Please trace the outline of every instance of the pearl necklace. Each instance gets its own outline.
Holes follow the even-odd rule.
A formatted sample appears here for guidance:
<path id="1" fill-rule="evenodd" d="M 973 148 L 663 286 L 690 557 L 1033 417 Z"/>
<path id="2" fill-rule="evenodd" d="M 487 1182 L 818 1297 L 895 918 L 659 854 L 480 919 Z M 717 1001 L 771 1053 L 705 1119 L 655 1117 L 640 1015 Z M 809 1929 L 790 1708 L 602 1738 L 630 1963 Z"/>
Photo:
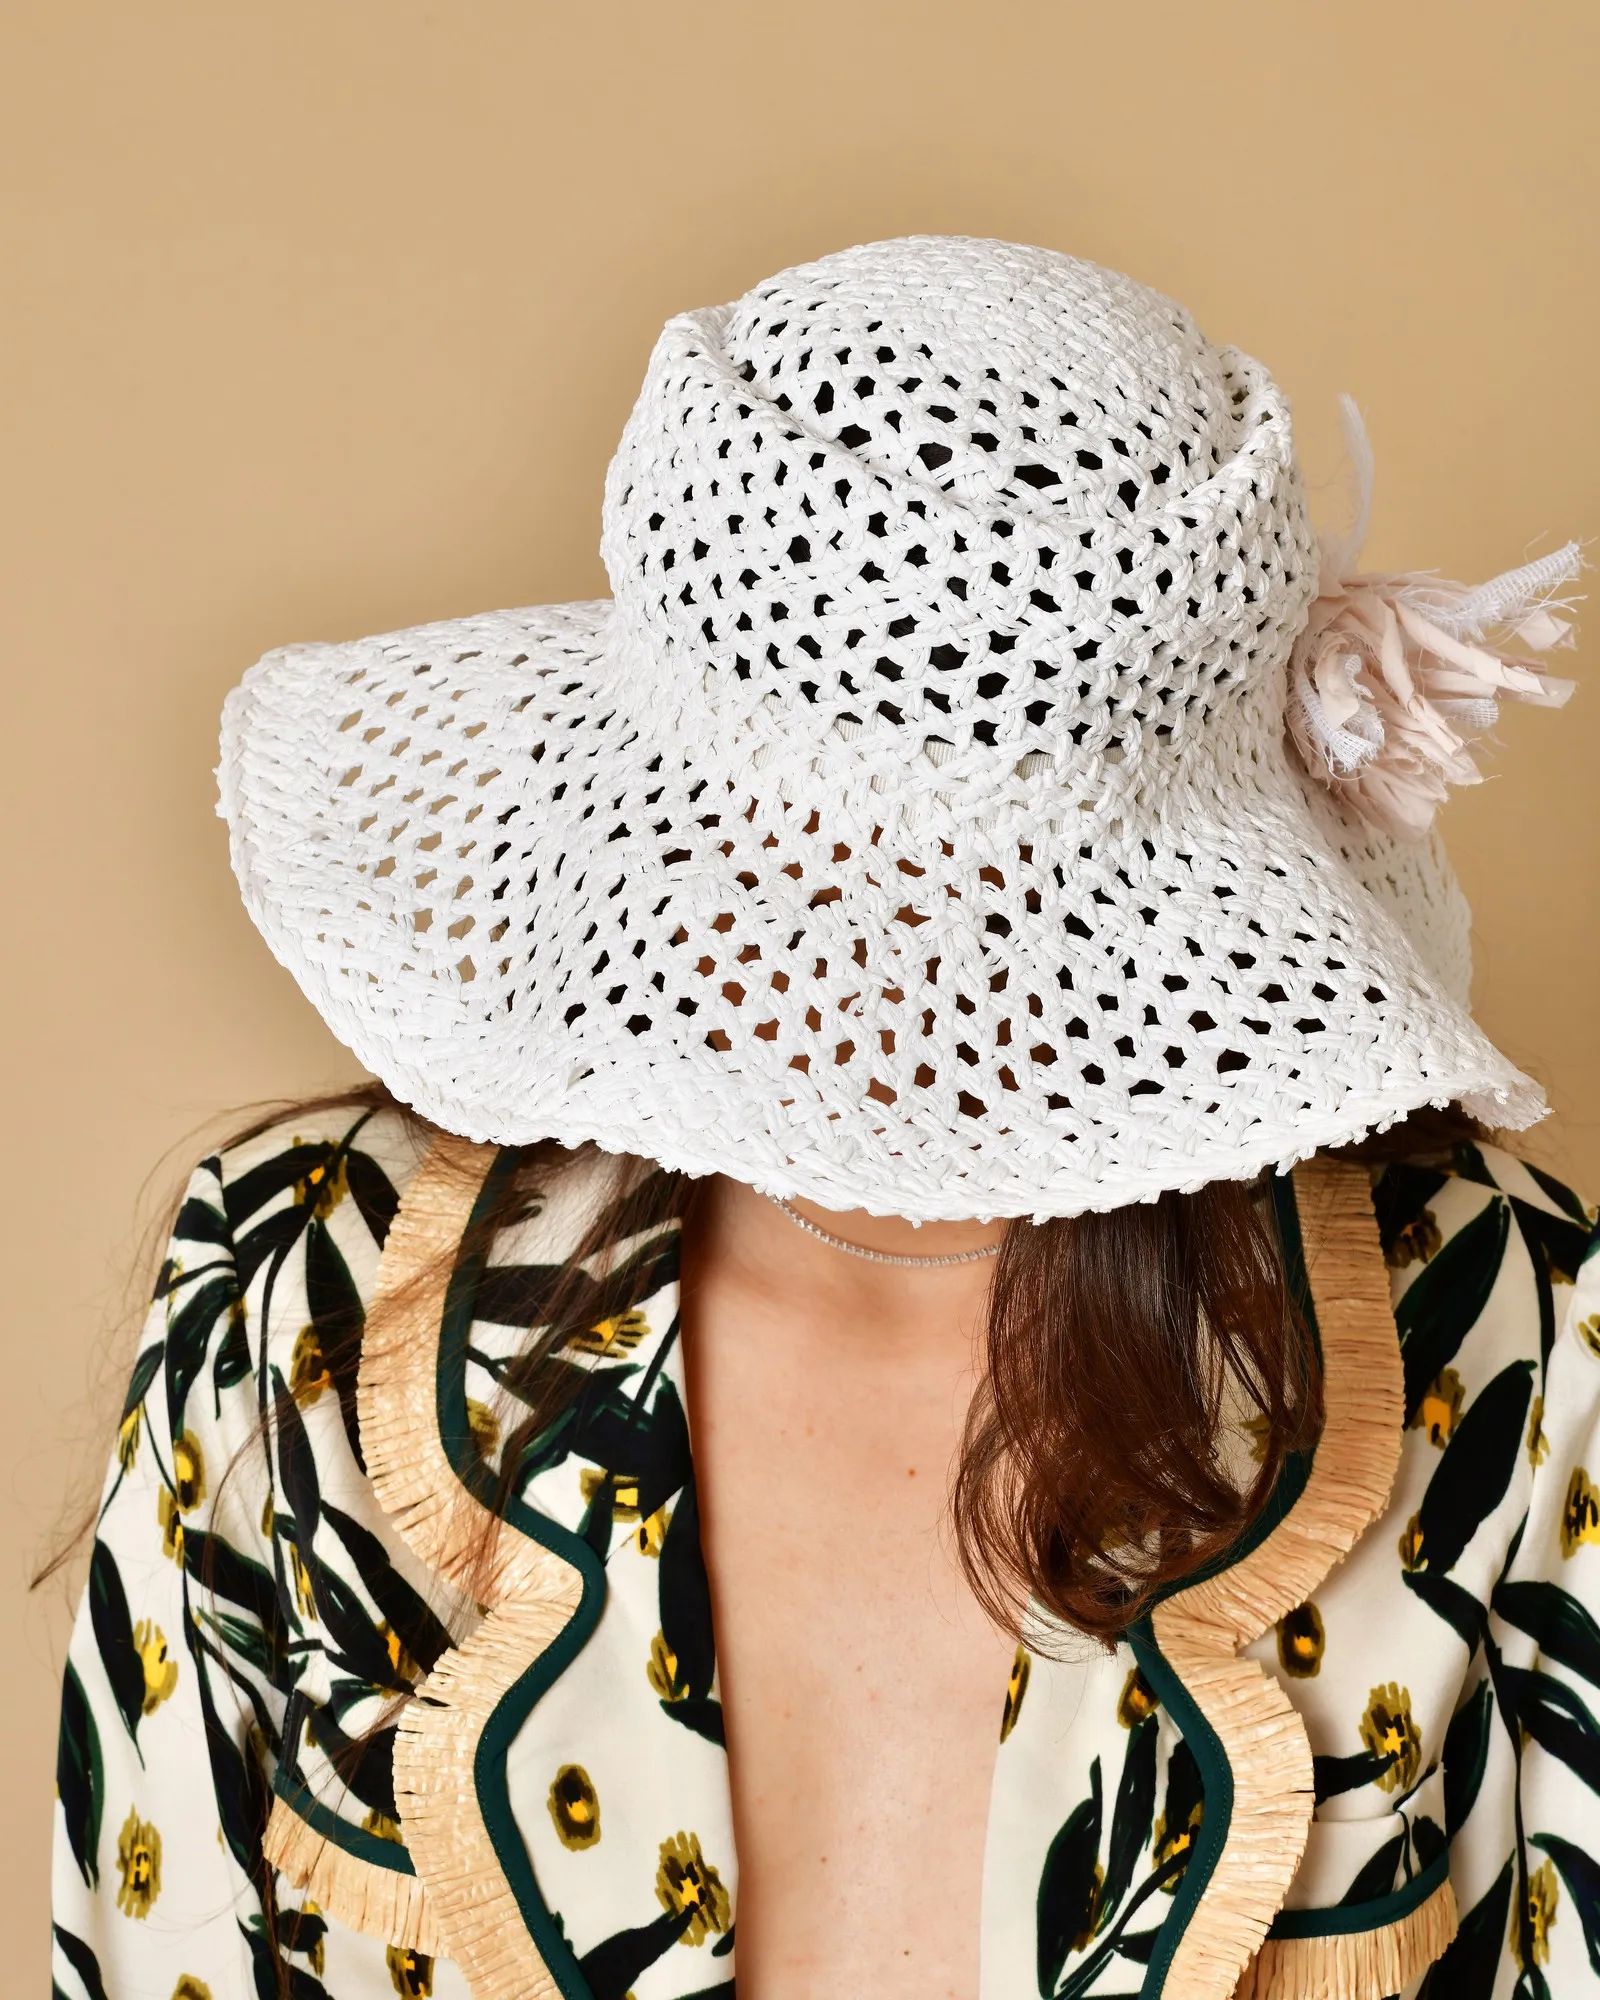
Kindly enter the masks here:
<path id="1" fill-rule="evenodd" d="M 769 1194 L 768 1199 L 798 1227 L 816 1239 L 839 1251 L 876 1263 L 896 1266 L 925 1268 L 960 1265 L 981 1261 L 997 1255 L 1001 1247 L 1001 1242 L 961 1252 L 930 1255 L 888 1253 L 860 1246 L 823 1230 L 799 1212 L 784 1198 Z"/>

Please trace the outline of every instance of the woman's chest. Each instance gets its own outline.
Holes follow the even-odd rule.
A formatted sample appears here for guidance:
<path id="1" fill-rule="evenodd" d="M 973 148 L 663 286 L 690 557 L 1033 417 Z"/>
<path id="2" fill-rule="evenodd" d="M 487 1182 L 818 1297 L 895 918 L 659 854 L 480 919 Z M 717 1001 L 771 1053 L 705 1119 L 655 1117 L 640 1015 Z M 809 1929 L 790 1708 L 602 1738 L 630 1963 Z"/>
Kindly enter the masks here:
<path id="1" fill-rule="evenodd" d="M 864 1986 L 883 1997 L 976 1992 L 985 1826 L 1013 1647 L 978 1610 L 957 1565 L 944 1516 L 949 1466 L 957 1441 L 958 1396 L 948 1369 L 900 1383 L 897 1395 L 862 1398 L 845 1412 L 809 1378 L 783 1396 L 749 1397 L 737 1362 L 721 1369 L 705 1342 L 691 1374 L 696 1477 L 713 1604 L 740 1870 L 739 1977 L 763 2000 Z"/>

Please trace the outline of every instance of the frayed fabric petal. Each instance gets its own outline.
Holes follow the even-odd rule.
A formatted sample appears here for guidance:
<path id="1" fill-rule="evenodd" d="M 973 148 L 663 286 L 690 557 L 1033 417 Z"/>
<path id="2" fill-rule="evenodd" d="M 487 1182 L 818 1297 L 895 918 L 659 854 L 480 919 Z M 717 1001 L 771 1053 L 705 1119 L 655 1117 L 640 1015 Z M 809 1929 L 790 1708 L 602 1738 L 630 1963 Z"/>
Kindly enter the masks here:
<path id="1" fill-rule="evenodd" d="M 1274 1678 L 1236 1654 L 1309 1596 L 1386 1506 L 1399 1458 L 1403 1418 L 1403 1377 L 1386 1273 L 1365 1168 L 1320 1158 L 1295 1169 L 1294 1186 L 1323 1355 L 1325 1420 L 1308 1483 L 1288 1516 L 1241 1562 L 1169 1598 L 1152 1616 L 1157 1642 L 1222 1743 L 1233 1772 L 1234 1800 L 1226 1841 L 1197 1910 L 1172 1959 L 1167 1990 L 1188 2000 L 1226 2000 L 1262 1946 L 1300 1864 L 1313 1814 L 1312 1752 L 1300 1716 Z M 1378 2000 L 1394 1987 L 1319 1986 L 1320 1970 L 1281 1992 L 1353 2000 L 1370 1992 Z M 1295 1940 L 1296 1964 L 1335 1966 L 1347 1939 Z"/>
<path id="2" fill-rule="evenodd" d="M 441 1935 L 429 1903 L 427 1891 L 419 1877 L 380 1867 L 342 1849 L 333 1839 L 310 1825 L 283 1799 L 275 1799 L 263 1840 L 264 1859 L 320 1905 L 323 1912 L 348 1928 L 402 1948 L 437 1957 L 442 1949 Z"/>
<path id="3" fill-rule="evenodd" d="M 1401 1992 L 1442 1956 L 1456 1935 L 1458 1919 L 1455 1896 L 1448 1878 L 1417 1908 L 1399 1920 L 1368 1931 L 1304 1938 L 1269 1938 L 1240 1981 L 1233 2000 L 1380 2000 Z"/>
<path id="4" fill-rule="evenodd" d="M 1482 777 L 1468 745 L 1496 725 L 1502 699 L 1555 708 L 1570 699 L 1575 683 L 1554 677 L 1531 655 L 1571 641 L 1566 592 L 1584 566 L 1577 542 L 1474 588 L 1421 573 L 1357 573 L 1354 566 L 1370 503 L 1372 457 L 1358 409 L 1349 397 L 1340 399 L 1348 452 L 1357 474 L 1357 526 L 1343 542 L 1325 537 L 1319 591 L 1290 656 L 1286 710 L 1289 736 L 1305 769 L 1367 823 L 1401 840 L 1425 837 L 1451 785 L 1475 784 Z"/>

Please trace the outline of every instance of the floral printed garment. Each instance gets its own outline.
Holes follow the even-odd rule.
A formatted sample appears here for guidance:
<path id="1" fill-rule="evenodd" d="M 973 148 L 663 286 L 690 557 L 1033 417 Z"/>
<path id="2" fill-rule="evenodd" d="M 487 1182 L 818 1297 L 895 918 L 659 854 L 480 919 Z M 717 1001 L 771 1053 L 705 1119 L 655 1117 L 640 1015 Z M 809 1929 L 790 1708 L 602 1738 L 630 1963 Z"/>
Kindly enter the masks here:
<path id="1" fill-rule="evenodd" d="M 201 1165 L 189 1185 L 130 1384 L 67 1670 L 60 1739 L 55 1882 L 55 1990 L 70 2000 L 215 2000 L 252 1994 L 354 2000 L 473 1991 L 430 1912 L 449 1907 L 444 1871 L 400 1808 L 405 1695 L 472 1654 L 482 1608 L 420 1557 L 378 1499 L 364 1461 L 361 1339 L 387 1239 L 418 1172 L 419 1144 L 396 1114 L 352 1111 L 265 1135 Z M 1295 1703 L 1315 1758 L 1317 1806 L 1307 1849 L 1273 1934 L 1316 1938 L 1397 1924 L 1448 1876 L 1461 1917 L 1455 1941 L 1410 1990 L 1444 2000 L 1589 2000 L 1600 1991 L 1600 1269 L 1593 1218 L 1562 1186 L 1492 1149 L 1459 1148 L 1450 1162 L 1392 1165 L 1374 1189 L 1405 1373 L 1407 1429 L 1388 1511 L 1308 1600 L 1250 1649 Z M 584 1582 L 487 1720 L 467 1767 L 433 1775 L 488 1832 L 505 1903 L 567 2000 L 679 2000 L 732 1990 L 736 1872 L 707 1581 L 700 1553 L 676 1316 L 676 1230 L 668 1215 L 618 1214 L 604 1268 L 564 1261 L 597 1204 L 576 1173 L 516 1215 L 452 1295 L 437 1333 L 438 1441 L 462 1486 L 489 1490 Z M 1020 1653 L 996 1704 L 999 1736 L 983 1885 L 982 2000 L 1162 1994 L 1175 1939 L 1203 1911 L 1207 1813 L 1220 1825 L 1231 1782 L 1146 1626 L 1111 1652 Z M 563 1285 L 565 1339 L 538 1368 L 523 1353 Z M 542 1430 L 525 1419 L 555 1369 L 571 1371 L 562 1417 Z"/>

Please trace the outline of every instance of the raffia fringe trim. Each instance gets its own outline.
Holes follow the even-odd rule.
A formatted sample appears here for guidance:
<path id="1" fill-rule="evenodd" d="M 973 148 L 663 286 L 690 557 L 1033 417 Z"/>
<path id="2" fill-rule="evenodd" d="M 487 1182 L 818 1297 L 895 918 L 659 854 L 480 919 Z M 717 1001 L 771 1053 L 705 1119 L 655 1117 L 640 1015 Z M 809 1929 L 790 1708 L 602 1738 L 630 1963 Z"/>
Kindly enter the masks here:
<path id="1" fill-rule="evenodd" d="M 386 1869 L 348 1853 L 301 1818 L 284 1799 L 275 1799 L 263 1840 L 263 1856 L 333 1919 L 353 1930 L 397 1946 L 433 1956 L 440 1954 L 442 1940 L 420 1878 Z"/>
<path id="2" fill-rule="evenodd" d="M 1447 1879 L 1417 1908 L 1402 1919 L 1372 1931 L 1303 1938 L 1269 1938 L 1240 1982 L 1233 2000 L 1379 2000 L 1403 1991 L 1443 1954 L 1457 1933 L 1457 1902 Z"/>
<path id="3" fill-rule="evenodd" d="M 436 1379 L 439 1334 L 453 1259 L 497 1150 L 444 1136 L 412 1178 L 389 1232 L 363 1342 L 358 1389 L 360 1432 L 370 1478 L 386 1512 L 418 1556 L 487 1609 L 475 1632 L 441 1658 L 399 1720 L 395 1748 L 395 1793 L 405 1838 L 447 1952 L 461 1966 L 476 2000 L 560 2000 L 559 1991 L 532 1939 L 483 1819 L 474 1778 L 474 1758 L 480 1736 L 500 1699 L 566 1626 L 582 1593 L 577 1569 L 490 1515 L 456 1477 L 438 1433 Z"/>
<path id="4" fill-rule="evenodd" d="M 1403 1373 L 1367 1173 L 1361 1166 L 1319 1158 L 1295 1168 L 1293 1179 L 1323 1354 L 1325 1419 L 1311 1475 L 1295 1507 L 1258 1548 L 1236 1565 L 1166 1600 L 1152 1618 L 1158 1642 L 1220 1740 L 1234 1773 L 1234 1804 L 1228 1834 L 1209 1884 L 1171 1962 L 1166 1990 L 1187 2000 L 1229 2000 L 1282 1904 L 1304 1852 L 1313 1810 L 1312 1754 L 1300 1716 L 1274 1678 L 1236 1653 L 1309 1596 L 1386 1506 L 1399 1456 L 1403 1415 Z"/>

